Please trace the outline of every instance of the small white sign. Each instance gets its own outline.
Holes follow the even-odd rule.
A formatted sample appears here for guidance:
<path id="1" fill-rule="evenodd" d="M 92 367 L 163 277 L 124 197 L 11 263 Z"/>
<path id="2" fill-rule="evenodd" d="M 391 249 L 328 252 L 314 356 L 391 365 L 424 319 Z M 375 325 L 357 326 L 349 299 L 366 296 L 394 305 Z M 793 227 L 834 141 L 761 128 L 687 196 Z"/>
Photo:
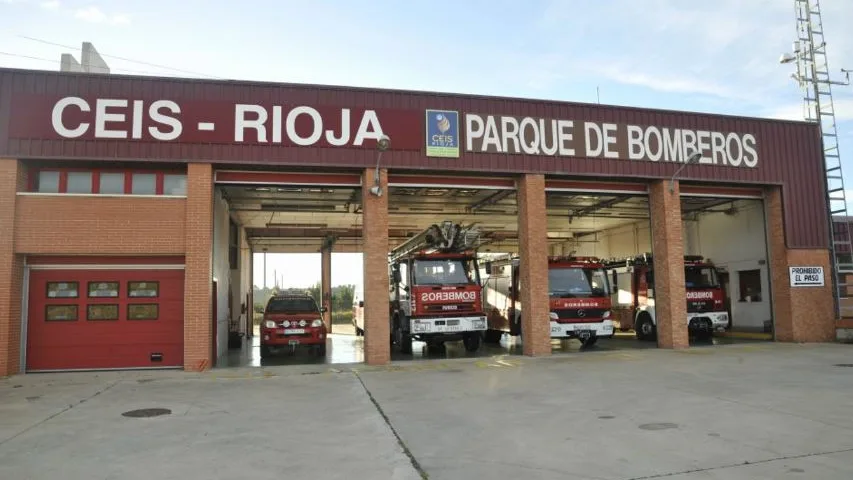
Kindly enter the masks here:
<path id="1" fill-rule="evenodd" d="M 790 283 L 791 287 L 817 287 L 824 286 L 824 271 L 822 266 L 799 266 L 797 267 L 789 267 Z"/>

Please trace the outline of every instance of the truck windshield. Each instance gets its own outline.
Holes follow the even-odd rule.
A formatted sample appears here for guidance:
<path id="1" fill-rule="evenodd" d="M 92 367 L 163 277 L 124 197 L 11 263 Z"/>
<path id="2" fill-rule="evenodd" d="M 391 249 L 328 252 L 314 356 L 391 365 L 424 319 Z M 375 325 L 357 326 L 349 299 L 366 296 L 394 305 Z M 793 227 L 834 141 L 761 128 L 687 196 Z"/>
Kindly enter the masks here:
<path id="1" fill-rule="evenodd" d="M 573 267 L 569 268 L 555 268 L 549 269 L 549 295 L 553 297 L 571 298 L 572 297 L 605 297 L 609 295 L 609 286 L 606 275 L 603 269 L 585 269 L 578 267 Z"/>
<path id="2" fill-rule="evenodd" d="M 312 298 L 272 298 L 267 306 L 266 313 L 281 314 L 292 314 L 313 313 L 317 313 L 318 311 L 316 304 Z"/>
<path id="3" fill-rule="evenodd" d="M 685 266 L 685 287 L 688 289 L 699 289 L 718 288 L 719 284 L 715 268 L 707 266 Z"/>
<path id="4" fill-rule="evenodd" d="M 459 285 L 476 284 L 477 282 L 472 273 L 474 261 L 466 259 L 437 259 L 433 260 L 415 260 L 413 268 L 414 285 Z"/>

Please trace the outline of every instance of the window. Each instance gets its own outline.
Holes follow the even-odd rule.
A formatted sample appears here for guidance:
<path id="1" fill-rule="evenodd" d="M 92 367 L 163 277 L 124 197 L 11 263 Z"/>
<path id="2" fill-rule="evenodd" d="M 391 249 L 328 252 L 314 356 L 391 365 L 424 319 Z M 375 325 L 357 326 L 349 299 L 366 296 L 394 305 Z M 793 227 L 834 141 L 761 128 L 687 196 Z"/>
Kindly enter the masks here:
<path id="1" fill-rule="evenodd" d="M 159 306 L 156 304 L 130 304 L 128 307 L 127 320 L 157 320 L 159 312 Z"/>
<path id="2" fill-rule="evenodd" d="M 77 305 L 46 305 L 45 320 L 48 321 L 77 321 L 78 309 Z"/>
<path id="3" fill-rule="evenodd" d="M 117 304 L 100 304 L 96 305 L 87 305 L 87 320 L 92 321 L 113 321 L 118 320 L 118 316 L 119 308 Z"/>
<path id="4" fill-rule="evenodd" d="M 154 298 L 158 297 L 159 291 L 159 282 L 128 282 L 128 297 L 145 298 Z"/>
<path id="5" fill-rule="evenodd" d="M 761 302 L 761 277 L 760 270 L 749 270 L 738 272 L 740 302 Z"/>
<path id="6" fill-rule="evenodd" d="M 155 195 L 186 196 L 188 180 L 185 172 L 176 171 L 138 170 L 116 171 L 114 167 L 103 171 L 98 168 L 90 168 L 83 170 L 79 168 L 54 168 L 50 167 L 43 170 L 35 169 L 31 170 L 29 191 L 41 193 L 57 193 L 119 195 L 129 194 L 136 195 Z"/>
<path id="7" fill-rule="evenodd" d="M 131 193 L 135 195 L 156 195 L 156 174 L 144 173 L 134 173 L 132 176 L 132 188 Z"/>
<path id="8" fill-rule="evenodd" d="M 88 296 L 91 298 L 98 298 L 109 297 L 114 298 L 119 296 L 119 282 L 89 282 L 88 287 Z"/>
<path id="9" fill-rule="evenodd" d="M 100 182 L 99 193 L 104 194 L 124 194 L 125 190 L 125 173 L 100 173 Z"/>
<path id="10" fill-rule="evenodd" d="M 187 192 L 187 180 L 186 175 L 170 174 L 164 175 L 163 192 L 166 195 L 170 195 L 185 196 Z"/>
<path id="11" fill-rule="evenodd" d="M 78 282 L 48 282 L 46 286 L 47 298 L 76 298 L 79 296 L 78 291 Z"/>
<path id="12" fill-rule="evenodd" d="M 68 172 L 67 177 L 66 193 L 91 194 L 92 192 L 92 172 Z"/>
<path id="13" fill-rule="evenodd" d="M 36 191 L 42 193 L 58 193 L 60 190 L 60 172 L 56 171 L 39 171 L 37 177 Z"/>
<path id="14" fill-rule="evenodd" d="M 303 313 L 308 314 L 313 313 L 317 313 L 319 310 L 313 298 L 309 297 L 272 297 L 267 305 L 265 313 L 288 314 L 298 314 Z"/>

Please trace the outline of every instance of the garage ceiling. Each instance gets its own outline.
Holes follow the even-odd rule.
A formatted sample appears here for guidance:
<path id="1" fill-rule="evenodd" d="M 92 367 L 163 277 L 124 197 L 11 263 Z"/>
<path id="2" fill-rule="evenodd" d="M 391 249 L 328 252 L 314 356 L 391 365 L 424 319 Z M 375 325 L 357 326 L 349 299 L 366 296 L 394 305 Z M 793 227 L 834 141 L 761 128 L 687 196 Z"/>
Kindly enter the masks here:
<path id="1" fill-rule="evenodd" d="M 357 187 L 273 186 L 228 186 L 220 187 L 231 206 L 233 218 L 248 229 L 252 244 L 258 250 L 266 248 L 271 252 L 316 252 L 326 237 L 335 237 L 335 251 L 361 251 L 361 189 Z M 388 191 L 389 203 L 389 234 L 392 246 L 434 223 L 449 220 L 467 224 L 476 223 L 490 242 L 487 248 L 496 251 L 517 249 L 516 191 L 489 188 L 391 187 Z M 555 242 L 648 219 L 648 202 L 647 197 L 615 194 L 596 195 L 560 192 L 547 192 L 548 238 Z M 732 201 L 706 198 L 683 198 L 683 207 L 686 215 Z"/>

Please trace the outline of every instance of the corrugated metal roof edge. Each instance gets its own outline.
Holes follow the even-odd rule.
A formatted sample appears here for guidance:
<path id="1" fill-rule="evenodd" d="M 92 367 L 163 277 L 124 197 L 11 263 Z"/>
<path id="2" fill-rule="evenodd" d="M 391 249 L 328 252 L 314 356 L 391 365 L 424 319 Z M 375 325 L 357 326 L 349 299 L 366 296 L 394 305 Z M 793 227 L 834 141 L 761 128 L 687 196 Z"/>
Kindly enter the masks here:
<path id="1" fill-rule="evenodd" d="M 494 101 L 504 101 L 525 102 L 535 104 L 553 104 L 581 107 L 594 107 L 654 113 L 709 117 L 734 120 L 745 120 L 771 124 L 791 124 L 818 128 L 816 123 L 803 120 L 791 120 L 696 111 L 677 110 L 631 106 L 608 104 L 587 103 L 563 100 L 461 93 L 420 90 L 412 90 L 325 84 L 310 84 L 249 80 L 221 79 L 211 79 L 184 77 L 172 77 L 114 74 L 96 74 L 81 72 L 63 72 L 43 70 L 35 70 L 0 67 L 0 74 L 6 73 L 63 77 L 103 77 L 160 82 L 174 82 L 216 84 L 232 86 L 236 84 L 248 87 L 283 87 L 328 90 L 339 90 L 351 92 L 421 95 L 456 98 L 476 99 Z"/>

